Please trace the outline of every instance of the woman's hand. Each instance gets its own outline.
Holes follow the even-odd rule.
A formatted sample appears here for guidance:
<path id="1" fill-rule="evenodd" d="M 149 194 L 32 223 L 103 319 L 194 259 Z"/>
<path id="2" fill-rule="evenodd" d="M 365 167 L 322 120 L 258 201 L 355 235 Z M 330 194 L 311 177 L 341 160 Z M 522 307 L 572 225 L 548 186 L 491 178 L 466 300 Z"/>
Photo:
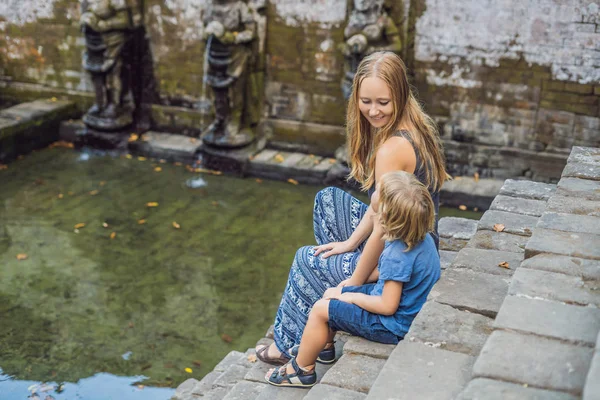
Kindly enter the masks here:
<path id="1" fill-rule="evenodd" d="M 350 304 L 354 304 L 354 300 L 357 293 L 349 292 L 345 292 L 347 293 L 341 293 L 336 296 L 328 298 L 331 299 L 329 300 L 334 299 L 345 302 Z"/>
<path id="2" fill-rule="evenodd" d="M 333 255 L 340 254 L 353 251 L 356 247 L 351 245 L 347 240 L 342 242 L 333 242 L 326 244 L 314 247 L 314 251 L 315 251 L 314 255 L 317 256 L 322 253 L 322 258 L 327 258 Z"/>
<path id="3" fill-rule="evenodd" d="M 334 299 L 339 297 L 342 293 L 342 287 L 337 286 L 339 287 L 335 287 L 329 288 L 324 292 L 323 299 Z"/>

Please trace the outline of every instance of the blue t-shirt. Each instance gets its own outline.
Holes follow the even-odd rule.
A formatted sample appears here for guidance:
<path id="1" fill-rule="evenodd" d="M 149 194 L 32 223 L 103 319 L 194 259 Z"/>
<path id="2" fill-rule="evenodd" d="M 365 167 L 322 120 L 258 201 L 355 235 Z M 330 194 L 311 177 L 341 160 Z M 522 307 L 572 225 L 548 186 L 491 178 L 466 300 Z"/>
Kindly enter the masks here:
<path id="1" fill-rule="evenodd" d="M 404 337 L 408 331 L 413 320 L 424 304 L 430 291 L 440 276 L 440 259 L 433 239 L 429 233 L 425 239 L 413 247 L 410 251 L 404 252 L 407 246 L 402 240 L 387 241 L 378 262 L 379 278 L 370 295 L 381 296 L 383 291 L 384 282 L 389 280 L 402 282 L 403 284 L 400 302 L 399 306 L 395 314 L 389 316 L 379 315 L 380 321 L 387 329 L 399 336 Z"/>

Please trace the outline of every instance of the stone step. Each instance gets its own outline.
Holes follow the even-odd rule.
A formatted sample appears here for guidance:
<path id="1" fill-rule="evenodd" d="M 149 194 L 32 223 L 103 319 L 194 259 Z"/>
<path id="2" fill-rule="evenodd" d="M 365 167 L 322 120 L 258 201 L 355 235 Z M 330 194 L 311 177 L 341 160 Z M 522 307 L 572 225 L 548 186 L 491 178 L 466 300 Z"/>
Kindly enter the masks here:
<path id="1" fill-rule="evenodd" d="M 438 400 L 453 399 L 467 383 L 470 378 L 472 366 L 475 358 L 468 355 L 430 347 L 420 343 L 405 340 L 400 342 L 387 361 L 383 369 L 373 384 L 367 398 L 369 400 L 410 400 Z"/>
<path id="2" fill-rule="evenodd" d="M 466 246 L 468 248 L 476 248 L 494 250 L 519 253 L 523 253 L 529 238 L 524 236 L 510 234 L 510 233 L 480 230 L 473 237 Z"/>
<path id="3" fill-rule="evenodd" d="M 441 269 L 444 270 L 448 268 L 452 263 L 455 259 L 457 257 L 458 253 L 457 251 L 439 250 Z"/>
<path id="4" fill-rule="evenodd" d="M 568 178 L 561 178 L 557 186 L 556 194 L 558 195 L 574 197 L 595 201 L 600 200 L 600 181 L 566 177 Z"/>
<path id="5" fill-rule="evenodd" d="M 315 183 L 319 184 L 324 182 L 328 172 L 337 162 L 334 158 L 325 158 L 309 154 L 293 152 L 280 151 L 269 149 L 264 149 L 250 159 L 249 168 L 249 173 L 254 176 L 262 177 L 270 179 L 283 180 L 293 179 L 298 182 L 305 183 Z"/>
<path id="6" fill-rule="evenodd" d="M 344 354 L 325 374 L 321 380 L 321 383 L 363 393 L 368 393 L 378 375 L 382 369 L 386 361 L 385 359 L 375 358 L 357 354 Z"/>
<path id="7" fill-rule="evenodd" d="M 579 397 L 566 393 L 528 387 L 524 385 L 520 385 L 511 383 L 482 378 L 479 378 L 471 380 L 465 389 L 455 400 L 505 400 L 510 399 L 517 400 L 577 400 Z"/>
<path id="8" fill-rule="evenodd" d="M 303 399 L 308 400 L 362 400 L 366 398 L 366 394 L 342 388 L 334 386 L 322 384 L 318 384 L 313 387 Z"/>
<path id="9" fill-rule="evenodd" d="M 266 389 L 267 385 L 266 383 L 250 382 L 252 381 L 242 380 L 235 384 L 223 399 L 224 400 L 241 400 L 254 399 L 260 395 L 262 391 Z"/>
<path id="10" fill-rule="evenodd" d="M 595 400 L 600 399 L 600 334 L 599 332 L 596 342 L 595 350 L 591 365 L 587 375 L 583 392 L 583 400 Z"/>
<path id="11" fill-rule="evenodd" d="M 600 261 L 584 259 L 573 257 L 545 253 L 539 254 L 525 260 L 521 263 L 521 267 L 525 268 L 557 273 L 579 277 L 584 281 L 600 281 Z"/>
<path id="12" fill-rule="evenodd" d="M 472 219 L 453 217 L 444 217 L 439 220 L 438 230 L 440 238 L 440 250 L 457 251 L 465 247 L 467 243 L 476 232 L 477 228 L 477 221 Z"/>
<path id="13" fill-rule="evenodd" d="M 600 235 L 588 233 L 572 232 L 567 232 L 541 228 L 537 227 L 534 231 L 532 236 L 526 246 L 525 253 L 525 258 L 529 258 L 538 254 L 545 253 L 556 254 L 589 259 L 600 260 Z"/>
<path id="14" fill-rule="evenodd" d="M 483 230 L 494 231 L 498 230 L 507 233 L 524 236 L 531 236 L 533 230 L 538 222 L 538 217 L 512 213 L 511 212 L 492 210 L 487 210 L 478 222 L 478 230 Z M 504 225 L 501 227 L 497 226 L 499 225 Z"/>
<path id="15" fill-rule="evenodd" d="M 529 180 L 521 180 L 507 179 L 504 183 L 499 192 L 499 195 L 515 197 L 526 199 L 540 200 L 547 201 L 556 191 L 556 185 L 538 182 L 533 182 Z"/>
<path id="16" fill-rule="evenodd" d="M 546 200 L 540 200 L 515 197 L 499 195 L 491 203 L 490 210 L 500 211 L 532 216 L 541 216 L 545 209 L 546 205 Z"/>
<path id="17" fill-rule="evenodd" d="M 600 235 L 600 217 L 594 216 L 576 215 L 565 213 L 545 212 L 542 216 L 537 224 L 537 227 L 547 229 L 569 232 L 576 232 Z M 597 201 L 597 207 L 600 207 L 600 205 Z"/>
<path id="18" fill-rule="evenodd" d="M 524 257 L 523 253 L 508 252 L 508 251 L 489 250 L 474 248 L 464 248 L 459 252 L 448 269 L 457 270 L 464 269 L 472 271 L 486 273 L 494 275 L 509 276 L 513 274 L 515 269 L 518 268 Z M 499 265 L 507 265 L 508 268 L 502 267 Z"/>

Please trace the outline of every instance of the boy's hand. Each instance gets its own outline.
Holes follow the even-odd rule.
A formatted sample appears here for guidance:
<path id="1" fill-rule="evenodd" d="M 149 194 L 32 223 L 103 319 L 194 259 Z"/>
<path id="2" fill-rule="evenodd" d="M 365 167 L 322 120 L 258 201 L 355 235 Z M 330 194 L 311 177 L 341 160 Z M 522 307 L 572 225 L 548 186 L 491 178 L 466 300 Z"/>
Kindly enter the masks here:
<path id="1" fill-rule="evenodd" d="M 323 299 L 334 299 L 339 297 L 342 293 L 342 287 L 338 286 L 339 287 L 333 287 L 326 290 L 323 296 Z"/>
<path id="2" fill-rule="evenodd" d="M 351 304 L 355 304 L 354 301 L 357 293 L 347 292 L 348 293 L 343 293 L 338 297 L 337 298 L 338 300 Z"/>

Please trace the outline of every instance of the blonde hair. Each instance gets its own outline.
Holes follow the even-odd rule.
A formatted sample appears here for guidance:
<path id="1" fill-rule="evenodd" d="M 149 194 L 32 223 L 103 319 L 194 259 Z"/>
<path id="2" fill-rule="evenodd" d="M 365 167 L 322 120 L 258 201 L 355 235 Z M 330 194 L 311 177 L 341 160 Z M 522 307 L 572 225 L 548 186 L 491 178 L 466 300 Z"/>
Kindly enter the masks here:
<path id="1" fill-rule="evenodd" d="M 375 181 L 375 155 L 379 147 L 398 130 L 399 126 L 404 126 L 408 128 L 408 134 L 417 153 L 425 168 L 427 186 L 436 191 L 440 189 L 444 181 L 449 178 L 445 168 L 445 160 L 436 124 L 423 110 L 421 106 L 414 96 L 409 84 L 405 65 L 399 56 L 391 52 L 375 52 L 364 58 L 359 65 L 353 81 L 352 91 L 348 104 L 346 121 L 347 131 L 347 140 L 349 151 L 349 160 L 351 167 L 350 177 L 358 181 L 361 185 L 363 190 L 369 189 Z M 373 128 L 368 121 L 361 113 L 359 107 L 359 90 L 363 80 L 368 77 L 377 77 L 383 80 L 390 89 L 393 111 L 390 120 L 384 127 L 377 129 Z"/>
<path id="2" fill-rule="evenodd" d="M 395 240 L 399 239 L 406 243 L 407 247 L 406 251 L 410 250 L 414 245 L 425 239 L 425 235 L 434 229 L 435 217 L 435 207 L 428 189 L 412 174 L 402 171 L 395 171 L 384 174 L 378 184 L 379 204 L 378 215 L 384 234 L 383 239 L 388 240 Z"/>

